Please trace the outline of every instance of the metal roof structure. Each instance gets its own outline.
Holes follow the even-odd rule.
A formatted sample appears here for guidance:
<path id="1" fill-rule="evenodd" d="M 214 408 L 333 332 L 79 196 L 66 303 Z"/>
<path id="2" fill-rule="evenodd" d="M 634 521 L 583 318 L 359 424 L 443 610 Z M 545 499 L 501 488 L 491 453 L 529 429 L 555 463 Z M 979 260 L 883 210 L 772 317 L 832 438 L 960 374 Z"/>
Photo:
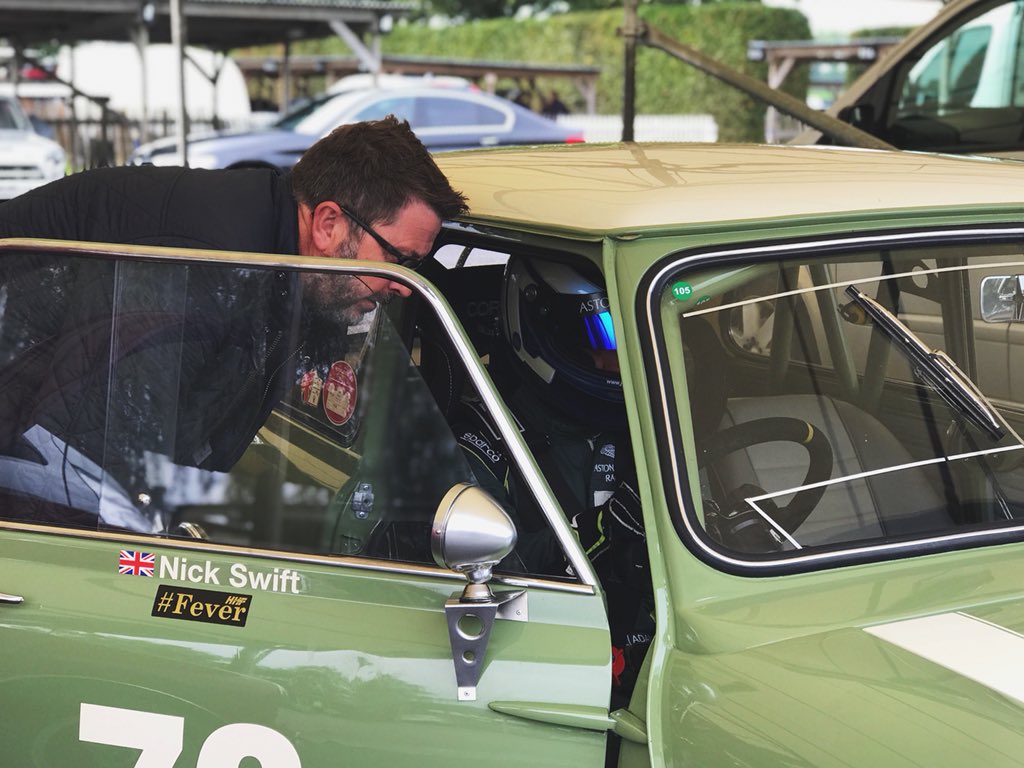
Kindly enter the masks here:
<path id="1" fill-rule="evenodd" d="M 182 9 L 187 24 L 189 44 L 224 50 L 246 46 L 335 36 L 339 21 L 357 34 L 376 33 L 382 17 L 403 15 L 416 7 L 410 2 L 378 0 L 183 0 Z M 167 0 L 0 0 L 0 36 L 19 46 L 33 46 L 56 40 L 65 43 L 88 40 L 132 41 L 140 27 L 146 27 L 150 42 L 171 42 L 171 2 Z M 150 23 L 143 24 L 144 10 Z"/>
<path id="2" fill-rule="evenodd" d="M 220 51 L 261 44 L 284 43 L 287 58 L 290 44 L 301 39 L 340 36 L 369 71 L 380 71 L 379 37 L 386 17 L 405 14 L 415 7 L 411 2 L 377 0 L 0 0 L 0 36 L 16 49 L 16 57 L 21 57 L 25 47 L 42 45 L 55 41 L 66 45 L 81 41 L 131 41 L 141 49 L 153 42 L 171 42 L 179 51 L 178 83 L 179 103 L 177 126 L 178 144 L 183 154 L 187 146 L 187 116 L 185 104 L 184 67 L 187 45 L 202 46 Z M 368 35 L 374 39 L 369 45 L 365 39 Z"/>
<path id="3" fill-rule="evenodd" d="M 596 112 L 597 94 L 597 83 L 602 71 L 600 66 L 577 64 L 554 64 L 484 60 L 446 59 L 434 57 L 384 54 L 381 58 L 381 71 L 385 73 L 420 75 L 424 74 L 461 76 L 477 82 L 483 89 L 493 93 L 497 79 L 503 77 L 530 82 L 539 77 L 555 77 L 569 80 L 583 98 L 587 114 Z M 297 81 L 323 76 L 329 84 L 344 76 L 364 71 L 362 63 L 355 56 L 315 55 L 290 56 L 287 66 L 290 77 Z M 232 56 L 247 80 L 265 77 L 278 78 L 284 65 L 276 56 Z"/>

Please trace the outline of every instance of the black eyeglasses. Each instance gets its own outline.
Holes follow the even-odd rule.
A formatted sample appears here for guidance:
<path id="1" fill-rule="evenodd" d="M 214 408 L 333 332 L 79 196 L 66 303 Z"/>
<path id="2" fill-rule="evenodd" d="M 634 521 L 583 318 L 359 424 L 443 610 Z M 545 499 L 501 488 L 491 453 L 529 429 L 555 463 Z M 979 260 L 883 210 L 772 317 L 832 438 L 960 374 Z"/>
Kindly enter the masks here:
<path id="1" fill-rule="evenodd" d="M 345 206 L 338 204 L 341 211 L 377 242 L 384 252 L 392 258 L 395 264 L 414 270 L 421 265 L 424 259 L 417 256 L 410 256 L 403 253 Z"/>

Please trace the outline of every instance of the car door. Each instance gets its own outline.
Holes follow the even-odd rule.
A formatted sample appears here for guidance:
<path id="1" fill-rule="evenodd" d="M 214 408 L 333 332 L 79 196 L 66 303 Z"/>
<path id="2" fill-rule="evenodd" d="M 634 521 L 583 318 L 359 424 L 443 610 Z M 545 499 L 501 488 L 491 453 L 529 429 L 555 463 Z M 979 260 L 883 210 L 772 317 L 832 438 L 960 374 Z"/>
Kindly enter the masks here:
<path id="1" fill-rule="evenodd" d="M 0 265 L 0 563 L 0 635 L 5 661 L 0 678 L 0 742 L 10 765 L 171 766 L 415 766 L 466 764 L 554 766 L 603 765 L 611 672 L 607 621 L 600 592 L 581 552 L 543 490 L 551 535 L 576 575 L 546 571 L 515 550 L 497 566 L 490 587 L 499 601 L 514 598 L 491 625 L 464 610 L 449 633 L 445 603 L 458 605 L 466 579 L 432 561 L 430 542 L 433 514 L 452 487 L 475 480 L 406 345 L 416 314 L 441 307 L 428 284 L 388 267 L 320 266 L 331 273 L 282 267 L 280 259 L 212 260 L 136 251 L 129 255 L 6 245 Z M 453 318 L 443 309 L 434 318 L 479 397 L 490 404 L 522 472 L 536 472 Z M 363 280 L 383 275 L 410 281 L 414 297 L 367 313 L 332 312 Z"/>

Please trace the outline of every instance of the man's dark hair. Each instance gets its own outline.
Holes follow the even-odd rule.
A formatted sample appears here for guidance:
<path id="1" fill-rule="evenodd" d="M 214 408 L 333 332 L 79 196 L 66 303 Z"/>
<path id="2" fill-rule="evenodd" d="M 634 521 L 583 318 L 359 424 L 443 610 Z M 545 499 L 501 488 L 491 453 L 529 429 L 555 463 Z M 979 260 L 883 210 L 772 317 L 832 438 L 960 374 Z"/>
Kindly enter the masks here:
<path id="1" fill-rule="evenodd" d="M 410 200 L 417 199 L 429 206 L 444 221 L 468 210 L 464 195 L 453 189 L 427 150 L 413 132 L 408 123 L 390 115 L 382 120 L 361 122 L 340 126 L 308 149 L 290 173 L 292 191 L 297 200 L 311 208 L 327 200 L 347 206 L 368 223 L 391 222 Z"/>

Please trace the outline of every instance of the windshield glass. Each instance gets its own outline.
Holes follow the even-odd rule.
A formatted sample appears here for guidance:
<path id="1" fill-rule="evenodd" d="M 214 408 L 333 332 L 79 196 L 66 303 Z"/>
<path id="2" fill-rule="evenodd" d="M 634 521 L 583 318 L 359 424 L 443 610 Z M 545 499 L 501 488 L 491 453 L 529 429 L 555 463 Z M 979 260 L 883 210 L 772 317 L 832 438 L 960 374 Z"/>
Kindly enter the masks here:
<path id="1" fill-rule="evenodd" d="M 1019 529 L 1024 519 L 1024 358 L 1024 258 L 1019 245 L 951 243 L 909 247 L 896 238 L 884 247 L 811 258 L 806 256 L 671 273 L 658 297 L 665 358 L 670 373 L 667 393 L 677 447 L 676 488 L 689 530 L 713 550 L 724 553 L 788 559 L 906 544 L 930 538 L 951 542 Z"/>

